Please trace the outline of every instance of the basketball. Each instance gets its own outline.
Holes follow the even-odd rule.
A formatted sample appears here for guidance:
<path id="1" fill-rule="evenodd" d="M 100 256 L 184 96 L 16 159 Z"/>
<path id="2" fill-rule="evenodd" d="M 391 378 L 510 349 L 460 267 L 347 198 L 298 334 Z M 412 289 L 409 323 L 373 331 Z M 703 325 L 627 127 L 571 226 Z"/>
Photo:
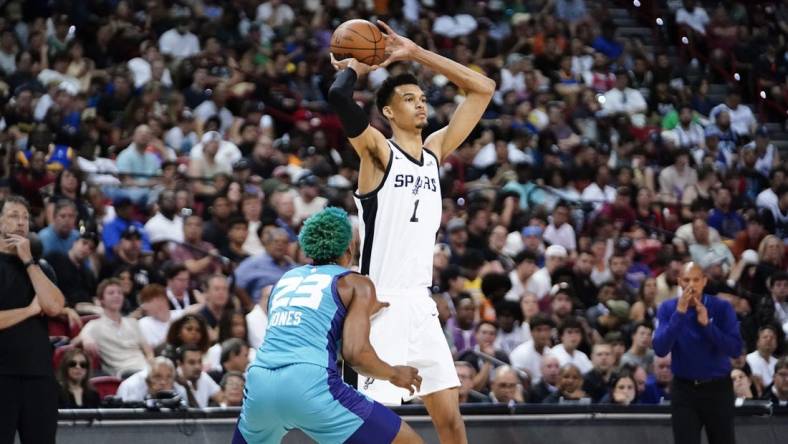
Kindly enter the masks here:
<path id="1" fill-rule="evenodd" d="M 385 41 L 383 35 L 376 25 L 368 21 L 359 19 L 355 19 L 344 22 L 333 32 L 330 50 L 336 59 L 340 60 L 351 57 L 367 65 L 377 65 L 385 60 Z"/>

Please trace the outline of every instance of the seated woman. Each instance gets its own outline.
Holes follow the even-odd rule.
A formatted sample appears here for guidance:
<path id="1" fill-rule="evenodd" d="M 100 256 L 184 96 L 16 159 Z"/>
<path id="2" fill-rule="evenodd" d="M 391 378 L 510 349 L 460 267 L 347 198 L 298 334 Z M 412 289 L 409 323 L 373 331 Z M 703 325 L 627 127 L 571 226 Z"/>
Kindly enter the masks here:
<path id="1" fill-rule="evenodd" d="M 745 366 L 743 369 L 735 368 L 731 370 L 731 378 L 733 383 L 735 398 L 735 402 L 736 406 L 742 405 L 746 401 L 760 398 L 760 393 L 758 390 L 757 386 L 752 380 L 749 366 Z"/>
<path id="2" fill-rule="evenodd" d="M 87 355 L 83 350 L 74 348 L 65 353 L 60 363 L 57 374 L 57 380 L 60 386 L 58 408 L 65 409 L 98 408 L 100 403 L 98 391 L 94 390 L 89 381 L 91 376 L 91 362 Z"/>
<path id="3" fill-rule="evenodd" d="M 574 364 L 566 364 L 561 369 L 559 375 L 559 380 L 557 386 L 558 390 L 552 393 L 543 400 L 543 403 L 562 403 L 568 401 L 580 401 L 587 398 L 590 403 L 590 397 L 582 390 L 583 378 L 579 369 Z"/>
<path id="4" fill-rule="evenodd" d="M 630 372 L 622 372 L 614 373 L 611 377 L 609 385 L 611 390 L 600 400 L 600 404 L 606 404 L 629 405 L 637 402 L 636 399 L 636 383 L 634 378 Z"/>
<path id="5" fill-rule="evenodd" d="M 220 407 L 239 407 L 242 405 L 245 382 L 245 378 L 243 374 L 239 372 L 228 372 L 221 378 L 220 386 L 224 395 Z"/>
<path id="6" fill-rule="evenodd" d="M 176 358 L 176 350 L 184 344 L 194 346 L 201 350 L 202 353 L 206 353 L 210 345 L 207 322 L 203 317 L 197 314 L 187 314 L 172 323 L 168 331 L 165 344 L 160 354 L 170 359 L 174 362 Z"/>

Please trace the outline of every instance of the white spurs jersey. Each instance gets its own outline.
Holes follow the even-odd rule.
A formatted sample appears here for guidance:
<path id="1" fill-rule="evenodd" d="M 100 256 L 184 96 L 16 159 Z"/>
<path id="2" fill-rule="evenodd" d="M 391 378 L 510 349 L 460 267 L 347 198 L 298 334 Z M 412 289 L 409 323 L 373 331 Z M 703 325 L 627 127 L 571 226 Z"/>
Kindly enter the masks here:
<path id="1" fill-rule="evenodd" d="M 437 156 L 424 148 L 421 159 L 414 159 L 389 139 L 390 160 L 381 183 L 376 189 L 368 193 L 354 195 L 359 214 L 361 248 L 360 268 L 361 274 L 368 275 L 382 294 L 387 290 L 405 290 L 430 287 L 432 283 L 433 252 L 437 232 L 440 226 L 442 203 Z"/>

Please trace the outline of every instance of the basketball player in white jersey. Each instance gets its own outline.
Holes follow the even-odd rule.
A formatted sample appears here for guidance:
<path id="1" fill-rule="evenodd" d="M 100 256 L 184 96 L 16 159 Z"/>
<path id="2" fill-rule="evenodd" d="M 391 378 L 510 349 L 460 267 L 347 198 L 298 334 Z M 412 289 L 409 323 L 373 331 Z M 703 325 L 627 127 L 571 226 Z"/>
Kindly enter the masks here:
<path id="1" fill-rule="evenodd" d="M 370 340 L 378 354 L 389 363 L 415 366 L 423 378 L 419 394 L 431 416 L 442 443 L 466 443 L 465 429 L 459 410 L 458 391 L 459 383 L 452 357 L 438 320 L 436 306 L 430 297 L 433 249 L 441 217 L 441 196 L 438 165 L 465 140 L 477 124 L 495 92 L 495 82 L 481 74 L 444 57 L 421 48 L 410 40 L 396 34 L 386 23 L 378 22 L 385 30 L 387 59 L 379 66 L 384 67 L 396 61 L 413 61 L 445 76 L 466 93 L 465 99 L 457 108 L 448 125 L 423 140 L 421 132 L 427 124 L 427 98 L 413 75 L 405 74 L 387 79 L 377 93 L 377 107 L 390 123 L 394 137 L 388 141 L 380 131 L 369 125 L 368 117 L 352 98 L 355 81 L 377 67 L 363 64 L 354 59 L 331 60 L 339 72 L 329 92 L 329 101 L 340 117 L 347 136 L 361 159 L 356 197 L 361 223 L 361 273 L 369 275 L 378 290 L 378 298 L 391 304 L 372 321 Z M 409 393 L 386 382 L 359 376 L 359 389 L 373 399 L 388 405 L 398 405 Z"/>

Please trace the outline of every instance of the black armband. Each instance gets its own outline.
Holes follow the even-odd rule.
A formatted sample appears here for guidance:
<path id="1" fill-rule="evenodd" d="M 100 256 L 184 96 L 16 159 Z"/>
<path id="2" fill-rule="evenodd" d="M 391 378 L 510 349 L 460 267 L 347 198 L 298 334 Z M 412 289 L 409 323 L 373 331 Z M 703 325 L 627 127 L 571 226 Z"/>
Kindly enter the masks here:
<path id="1" fill-rule="evenodd" d="M 356 137 L 363 133 L 369 125 L 369 121 L 368 117 L 364 111 L 353 99 L 354 86 L 357 79 L 357 74 L 353 69 L 347 68 L 338 73 L 328 92 L 328 101 L 331 105 L 339 117 L 345 130 L 346 135 L 350 138 Z"/>

